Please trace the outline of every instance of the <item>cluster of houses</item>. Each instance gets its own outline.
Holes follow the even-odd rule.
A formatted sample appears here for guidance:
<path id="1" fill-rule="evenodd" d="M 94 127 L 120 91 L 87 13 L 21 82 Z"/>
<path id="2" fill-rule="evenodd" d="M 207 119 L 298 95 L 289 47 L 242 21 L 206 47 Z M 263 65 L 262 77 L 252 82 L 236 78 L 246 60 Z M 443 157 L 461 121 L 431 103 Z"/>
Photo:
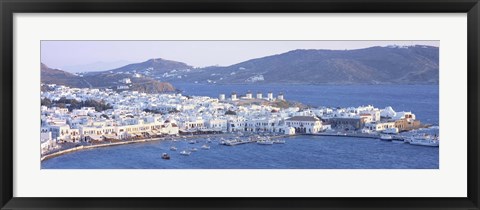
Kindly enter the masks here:
<path id="1" fill-rule="evenodd" d="M 353 130 L 367 133 L 380 132 L 389 132 L 393 133 L 418 128 L 420 123 L 412 112 L 396 112 L 390 107 L 379 109 L 372 106 L 366 106 L 346 108 L 329 108 L 323 107 L 317 108 L 301 109 L 297 107 L 281 108 L 268 105 L 257 105 L 252 103 L 247 105 L 237 105 L 231 101 L 244 100 L 284 100 L 283 94 L 279 94 L 275 99 L 270 91 L 264 99 L 261 93 L 257 93 L 255 99 L 250 91 L 243 96 L 238 98 L 235 92 L 228 100 L 223 93 L 217 98 L 199 96 L 187 97 L 180 94 L 149 94 L 132 91 L 119 92 L 108 89 L 72 88 L 49 84 L 51 91 L 45 91 L 41 93 L 42 99 L 47 98 L 54 102 L 62 98 L 80 100 L 103 100 L 114 108 L 100 111 L 92 107 L 84 107 L 76 109 L 60 108 L 54 105 L 50 107 L 41 106 L 41 138 L 42 152 L 46 152 L 56 147 L 58 143 L 69 142 L 116 141 L 184 134 L 240 132 L 292 134 L 301 133 L 316 133 L 328 130 Z"/>

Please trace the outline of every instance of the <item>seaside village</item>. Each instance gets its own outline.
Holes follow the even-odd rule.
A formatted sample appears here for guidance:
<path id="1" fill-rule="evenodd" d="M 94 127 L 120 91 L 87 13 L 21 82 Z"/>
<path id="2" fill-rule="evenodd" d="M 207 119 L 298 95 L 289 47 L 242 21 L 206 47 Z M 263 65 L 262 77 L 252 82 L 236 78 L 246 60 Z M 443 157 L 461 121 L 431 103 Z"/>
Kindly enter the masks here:
<path id="1" fill-rule="evenodd" d="M 68 103 L 63 108 L 53 105 L 49 107 L 41 105 L 41 148 L 42 154 L 61 148 L 61 144 L 68 143 L 75 145 L 83 144 L 134 140 L 170 136 L 221 133 L 266 133 L 274 135 L 312 134 L 334 132 L 353 132 L 374 134 L 385 133 L 396 133 L 418 128 L 422 126 L 413 113 L 409 112 L 396 112 L 390 107 L 381 109 L 369 106 L 342 108 L 329 108 L 325 107 L 311 108 L 287 107 L 281 108 L 275 107 L 275 102 L 286 101 L 282 92 L 275 95 L 271 92 L 265 94 L 248 92 L 240 94 L 235 93 L 227 94 L 220 94 L 218 98 L 214 98 L 202 96 L 185 96 L 177 93 L 167 94 L 149 94 L 132 91 L 119 92 L 109 89 L 70 88 L 65 86 L 51 84 L 47 85 L 49 89 L 41 92 L 41 98 L 54 102 L 63 99 L 81 101 L 92 100 L 103 101 L 113 107 L 102 111 L 97 110 L 93 107 L 85 107 L 71 108 Z"/>

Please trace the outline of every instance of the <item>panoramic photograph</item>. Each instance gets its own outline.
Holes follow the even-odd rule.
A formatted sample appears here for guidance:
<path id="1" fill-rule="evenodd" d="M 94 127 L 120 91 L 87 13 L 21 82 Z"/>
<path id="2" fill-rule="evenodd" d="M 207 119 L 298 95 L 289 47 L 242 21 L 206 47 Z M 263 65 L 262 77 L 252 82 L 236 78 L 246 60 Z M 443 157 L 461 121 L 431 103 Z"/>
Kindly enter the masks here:
<path id="1" fill-rule="evenodd" d="M 427 40 L 351 41 L 239 41 L 57 41 L 41 41 L 40 141 L 39 145 L 41 169 L 324 169 L 439 169 L 439 52 L 440 42 Z"/>

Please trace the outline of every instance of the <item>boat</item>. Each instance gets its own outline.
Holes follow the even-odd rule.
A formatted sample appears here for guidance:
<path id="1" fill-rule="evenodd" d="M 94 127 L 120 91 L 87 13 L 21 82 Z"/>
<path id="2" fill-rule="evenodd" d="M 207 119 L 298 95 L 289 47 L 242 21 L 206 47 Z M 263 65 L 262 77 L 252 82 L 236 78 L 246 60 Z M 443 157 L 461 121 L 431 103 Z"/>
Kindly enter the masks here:
<path id="1" fill-rule="evenodd" d="M 439 145 L 439 141 L 438 137 L 425 136 L 415 137 L 416 136 L 409 138 L 408 143 L 409 143 L 413 145 L 428 146 L 434 147 L 438 147 Z"/>
<path id="2" fill-rule="evenodd" d="M 197 142 L 193 140 L 191 140 L 187 143 L 191 144 L 195 144 Z"/>
<path id="3" fill-rule="evenodd" d="M 190 151 L 186 151 L 184 150 L 180 152 L 180 154 L 186 156 L 188 156 L 192 153 Z"/>
<path id="4" fill-rule="evenodd" d="M 397 134 L 399 132 L 398 128 L 388 128 L 384 130 L 383 129 L 382 133 L 389 134 Z"/>
<path id="5" fill-rule="evenodd" d="M 207 140 L 207 143 L 211 143 L 211 139 L 209 137 Z"/>
<path id="6" fill-rule="evenodd" d="M 272 145 L 275 143 L 273 141 L 269 140 L 261 140 L 256 142 L 258 143 L 256 144 L 263 145 Z"/>
<path id="7" fill-rule="evenodd" d="M 162 159 L 169 160 L 170 158 L 170 157 L 167 153 L 163 153 L 161 157 Z"/>
<path id="8" fill-rule="evenodd" d="M 381 135 L 380 136 L 380 140 L 387 141 L 392 141 L 392 136 L 390 135 L 383 134 Z"/>
<path id="9" fill-rule="evenodd" d="M 275 144 L 284 144 L 287 142 L 284 140 L 276 140 L 272 142 Z"/>
<path id="10" fill-rule="evenodd" d="M 169 150 L 173 151 L 177 151 L 177 148 L 173 146 L 169 148 L 171 149 Z"/>
<path id="11" fill-rule="evenodd" d="M 206 145 L 202 145 L 202 147 L 201 148 L 206 150 L 210 149 L 210 146 Z"/>
<path id="12" fill-rule="evenodd" d="M 193 152 L 195 152 L 199 150 L 197 148 L 193 148 L 191 149 L 189 150 Z"/>

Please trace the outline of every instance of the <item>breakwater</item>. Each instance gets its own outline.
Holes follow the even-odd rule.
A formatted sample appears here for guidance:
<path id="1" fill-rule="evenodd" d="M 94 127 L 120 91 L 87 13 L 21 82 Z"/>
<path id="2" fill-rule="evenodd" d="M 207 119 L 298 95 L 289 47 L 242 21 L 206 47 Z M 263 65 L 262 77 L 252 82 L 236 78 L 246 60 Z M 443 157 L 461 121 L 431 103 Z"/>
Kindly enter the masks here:
<path id="1" fill-rule="evenodd" d="M 355 133 L 317 133 L 313 134 L 305 134 L 303 135 L 321 136 L 327 136 L 344 137 L 348 137 L 361 138 L 380 139 L 380 134 L 373 134 Z M 396 135 L 392 135 L 392 140 L 399 140 L 403 141 L 404 139 L 404 137 Z"/>

